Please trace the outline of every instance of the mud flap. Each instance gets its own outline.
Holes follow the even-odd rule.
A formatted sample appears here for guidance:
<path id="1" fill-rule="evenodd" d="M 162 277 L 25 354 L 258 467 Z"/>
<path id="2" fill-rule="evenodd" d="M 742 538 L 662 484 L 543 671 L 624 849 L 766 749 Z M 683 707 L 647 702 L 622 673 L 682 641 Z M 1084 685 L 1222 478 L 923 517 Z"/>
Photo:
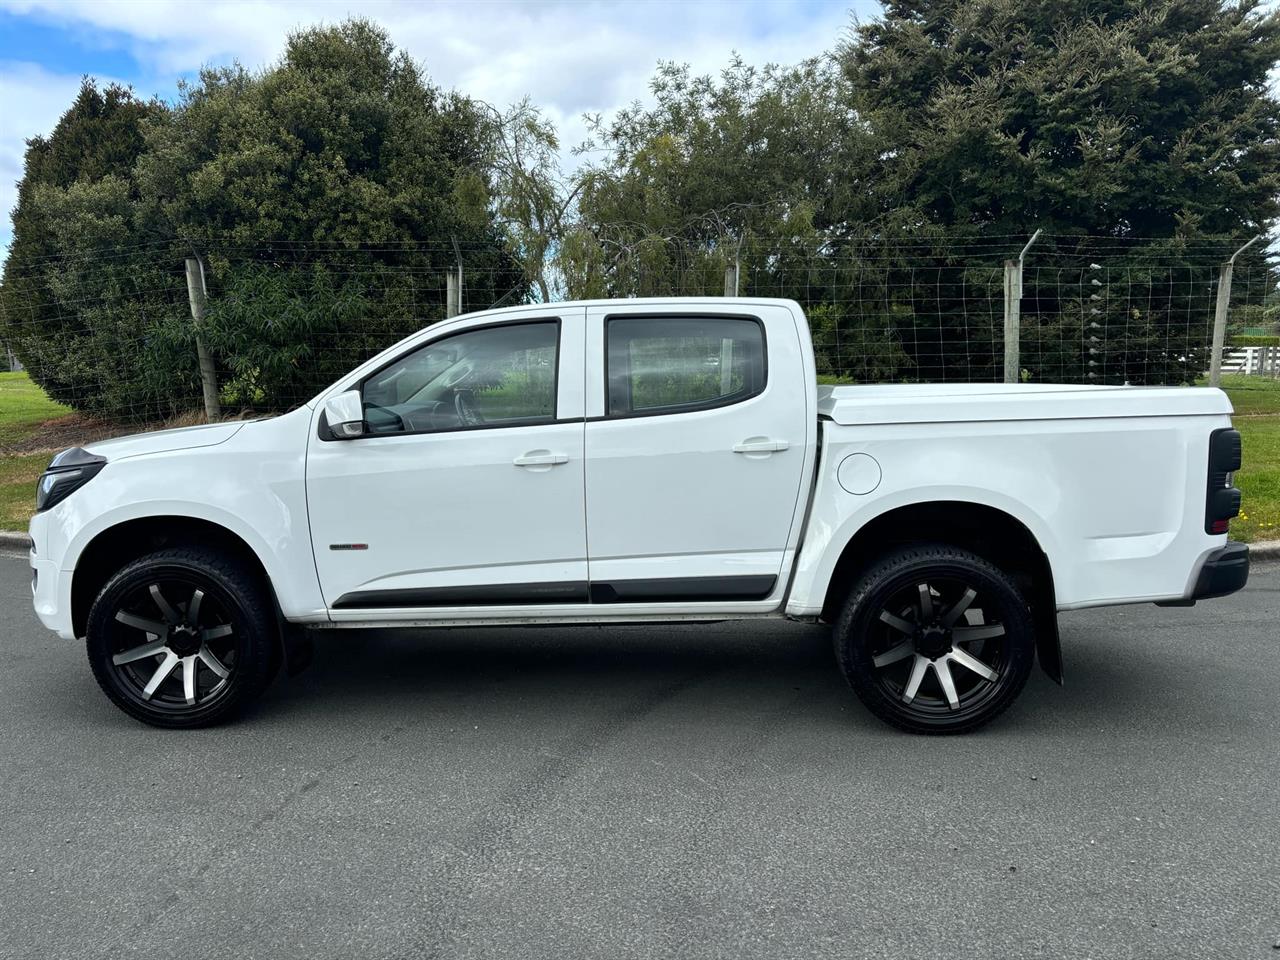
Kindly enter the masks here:
<path id="1" fill-rule="evenodd" d="M 1036 638 L 1037 658 L 1044 673 L 1058 685 L 1063 685 L 1063 667 L 1056 604 L 1056 598 L 1051 579 L 1045 577 L 1046 582 L 1036 591 L 1035 601 L 1032 606 L 1032 615 Z M 1046 561 L 1045 568 L 1049 569 Z"/>
<path id="2" fill-rule="evenodd" d="M 282 649 L 286 676 L 293 677 L 305 670 L 311 663 L 314 656 L 314 642 L 309 631 L 297 625 L 285 623 L 282 630 Z"/>

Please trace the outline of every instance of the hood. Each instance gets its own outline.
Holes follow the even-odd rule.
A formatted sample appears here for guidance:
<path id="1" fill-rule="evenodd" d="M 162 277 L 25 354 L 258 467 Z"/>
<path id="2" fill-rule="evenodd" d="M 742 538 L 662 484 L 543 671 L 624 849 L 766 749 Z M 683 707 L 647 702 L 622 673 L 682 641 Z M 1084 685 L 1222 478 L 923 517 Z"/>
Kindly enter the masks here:
<path id="1" fill-rule="evenodd" d="M 230 439 L 245 426 L 247 421 L 235 421 L 135 434 L 85 445 L 83 449 L 91 453 L 105 457 L 109 460 L 117 460 L 135 456 L 217 445 Z"/>

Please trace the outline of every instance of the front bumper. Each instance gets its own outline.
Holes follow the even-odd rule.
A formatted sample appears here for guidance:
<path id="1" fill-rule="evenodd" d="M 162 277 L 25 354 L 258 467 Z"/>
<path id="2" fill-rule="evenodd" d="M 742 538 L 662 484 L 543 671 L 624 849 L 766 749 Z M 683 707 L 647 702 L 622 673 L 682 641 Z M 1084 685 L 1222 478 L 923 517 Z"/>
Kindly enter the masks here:
<path id="1" fill-rule="evenodd" d="M 1243 588 L 1247 583 L 1249 572 L 1249 547 L 1241 543 L 1230 543 L 1209 555 L 1200 572 L 1190 599 L 1197 600 L 1226 596 Z"/>
<path id="2" fill-rule="evenodd" d="M 49 512 L 35 514 L 27 530 L 32 543 L 29 558 L 32 575 L 32 597 L 35 613 L 43 625 L 65 639 L 74 639 L 74 630 L 71 620 L 70 588 L 72 576 L 71 572 L 60 570 L 59 565 L 47 555 L 47 527 Z"/>
<path id="3" fill-rule="evenodd" d="M 37 558 L 33 553 L 30 558 L 32 574 L 32 589 L 33 607 L 38 618 L 45 627 L 57 633 L 65 639 L 74 639 L 74 630 L 70 621 L 70 574 L 59 570 L 56 564 L 50 561 Z"/>

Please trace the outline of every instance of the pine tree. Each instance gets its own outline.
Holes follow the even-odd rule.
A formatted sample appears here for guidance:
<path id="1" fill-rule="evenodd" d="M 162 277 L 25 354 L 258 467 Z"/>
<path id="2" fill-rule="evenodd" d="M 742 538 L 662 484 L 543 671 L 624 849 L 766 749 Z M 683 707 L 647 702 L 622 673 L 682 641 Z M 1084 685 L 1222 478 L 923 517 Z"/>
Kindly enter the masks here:
<path id="1" fill-rule="evenodd" d="M 875 177 L 884 185 L 882 217 L 911 233 L 944 227 L 950 237 L 1027 237 L 1038 227 L 1047 233 L 1036 255 L 1068 254 L 1076 292 L 1063 297 L 1056 283 L 1025 286 L 1024 335 L 1051 348 L 1023 354 L 1035 378 L 1149 382 L 1192 380 L 1207 364 L 1207 327 L 1190 319 L 1211 314 L 1212 288 L 1193 273 L 1187 250 L 1207 235 L 1223 237 L 1222 256 L 1244 239 L 1273 227 L 1280 212 L 1280 106 L 1267 81 L 1280 56 L 1280 15 L 1251 0 L 1226 5 L 1218 0 L 887 0 L 883 17 L 857 26 L 839 53 L 857 111 L 893 149 L 883 155 Z M 964 351 L 945 351 L 944 342 L 966 342 L 959 322 L 964 303 L 939 301 L 935 362 L 915 356 L 921 376 L 947 377 L 961 357 L 970 376 L 997 377 L 996 357 L 983 349 L 998 337 L 988 328 Z M 1140 257 L 1127 255 L 1123 240 L 1149 238 Z M 963 268 L 939 245 L 936 262 Z"/>

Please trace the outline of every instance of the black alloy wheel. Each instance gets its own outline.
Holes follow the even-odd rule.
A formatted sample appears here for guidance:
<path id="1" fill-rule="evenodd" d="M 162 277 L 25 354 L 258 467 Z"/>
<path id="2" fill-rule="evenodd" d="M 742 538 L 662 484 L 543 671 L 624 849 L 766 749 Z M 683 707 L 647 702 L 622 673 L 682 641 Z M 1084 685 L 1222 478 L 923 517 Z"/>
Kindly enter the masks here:
<path id="1" fill-rule="evenodd" d="M 86 645 L 92 668 L 102 689 L 123 711 L 140 720 L 161 727 L 194 727 L 220 722 L 260 694 L 270 676 L 277 639 L 273 608 L 258 578 L 239 561 L 207 548 L 171 548 L 138 559 L 114 575 L 101 590 L 90 611 Z"/>
<path id="2" fill-rule="evenodd" d="M 890 724 L 917 733 L 957 733 L 970 731 L 990 721 L 1010 705 L 1026 683 L 1034 658 L 1034 629 L 1027 605 L 1011 577 L 974 553 L 943 545 L 903 548 L 878 563 L 861 578 L 835 627 L 835 646 L 842 670 L 857 695 L 872 712 Z"/>

